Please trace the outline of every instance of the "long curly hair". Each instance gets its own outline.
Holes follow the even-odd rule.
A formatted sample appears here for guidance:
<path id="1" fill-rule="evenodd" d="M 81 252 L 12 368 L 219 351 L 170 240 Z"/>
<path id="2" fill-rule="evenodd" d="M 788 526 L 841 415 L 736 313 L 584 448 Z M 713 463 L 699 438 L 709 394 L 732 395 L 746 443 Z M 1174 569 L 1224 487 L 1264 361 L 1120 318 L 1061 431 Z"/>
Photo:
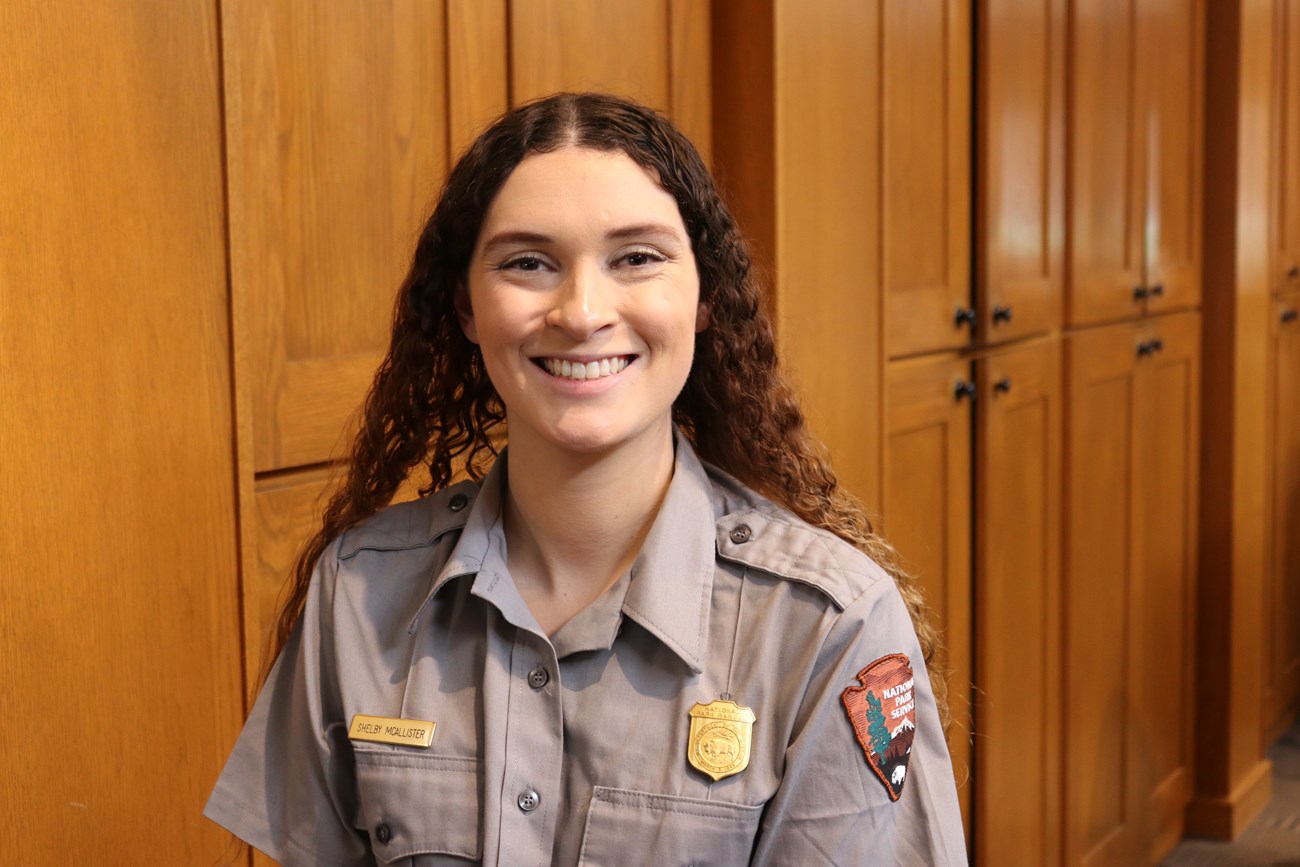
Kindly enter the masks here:
<path id="1" fill-rule="evenodd" d="M 396 298 L 390 344 L 367 396 L 344 476 L 324 511 L 322 525 L 300 550 L 272 639 L 271 658 L 278 653 L 302 612 L 314 565 L 334 538 L 390 503 L 399 486 L 422 464 L 430 476 L 422 496 L 449 485 L 459 471 L 480 480 L 496 455 L 506 411 L 488 377 L 479 348 L 462 333 L 455 305 L 456 293 L 465 291 L 469 264 L 487 209 L 512 172 L 526 156 L 572 146 L 628 155 L 674 197 L 688 233 L 699 272 L 700 298 L 709 312 L 709 326 L 696 336 L 695 361 L 673 408 L 674 419 L 701 457 L 815 526 L 824 528 L 865 552 L 893 576 L 909 610 L 926 662 L 932 664 L 939 640 L 916 581 L 900 569 L 895 551 L 874 531 L 860 503 L 840 487 L 819 443 L 812 437 L 795 394 L 780 372 L 773 333 L 745 242 L 695 147 L 661 115 L 637 103 L 603 93 L 562 93 L 514 108 L 482 133 L 454 167 L 434 211 L 420 235 L 409 271 Z"/>

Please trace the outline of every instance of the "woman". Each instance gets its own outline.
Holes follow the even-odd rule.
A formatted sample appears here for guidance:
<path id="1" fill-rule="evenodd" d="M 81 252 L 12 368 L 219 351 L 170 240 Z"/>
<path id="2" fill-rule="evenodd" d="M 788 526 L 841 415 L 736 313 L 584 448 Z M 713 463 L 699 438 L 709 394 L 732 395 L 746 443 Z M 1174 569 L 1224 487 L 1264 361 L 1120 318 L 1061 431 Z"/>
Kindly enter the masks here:
<path id="1" fill-rule="evenodd" d="M 816 451 L 796 402 L 778 374 L 773 339 L 740 237 L 694 147 L 655 112 L 610 96 L 562 94 L 513 110 L 484 133 L 458 163 L 420 241 L 397 303 L 390 349 L 370 393 L 345 482 L 328 507 L 323 528 L 304 551 L 278 626 L 282 650 L 205 813 L 285 863 L 686 864 L 965 863 L 965 852 L 950 765 L 925 667 L 934 641 L 914 586 L 876 565 L 891 554 Z M 408 473 L 423 463 L 433 479 L 421 500 L 384 508 Z M 509 454 L 494 451 L 504 421 Z M 473 481 L 451 482 L 462 462 Z"/>

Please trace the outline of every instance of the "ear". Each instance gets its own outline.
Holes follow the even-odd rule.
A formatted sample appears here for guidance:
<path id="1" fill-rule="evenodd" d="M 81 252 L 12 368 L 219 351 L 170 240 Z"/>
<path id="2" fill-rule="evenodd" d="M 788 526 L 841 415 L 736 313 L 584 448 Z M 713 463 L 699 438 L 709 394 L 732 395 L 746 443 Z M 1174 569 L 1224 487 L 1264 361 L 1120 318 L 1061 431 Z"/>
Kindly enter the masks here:
<path id="1" fill-rule="evenodd" d="M 697 311 L 695 327 L 696 333 L 702 333 L 707 329 L 710 323 L 710 311 L 708 305 L 701 301 L 697 306 Z"/>
<path id="2" fill-rule="evenodd" d="M 454 303 L 460 326 L 467 339 L 476 344 L 479 343 L 476 325 L 468 288 L 464 286 L 460 286 L 455 290 Z"/>

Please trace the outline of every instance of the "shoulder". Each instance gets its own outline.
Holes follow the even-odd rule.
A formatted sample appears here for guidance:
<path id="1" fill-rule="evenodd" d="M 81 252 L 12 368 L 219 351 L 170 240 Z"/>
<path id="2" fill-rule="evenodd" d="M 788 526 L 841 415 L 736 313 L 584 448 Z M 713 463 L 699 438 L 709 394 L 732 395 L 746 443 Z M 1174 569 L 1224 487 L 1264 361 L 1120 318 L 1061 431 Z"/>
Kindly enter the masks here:
<path id="1" fill-rule="evenodd" d="M 479 492 L 479 485 L 470 481 L 462 481 L 426 497 L 389 506 L 345 531 L 337 541 L 335 550 L 340 561 L 346 561 L 365 551 L 404 551 L 435 546 L 446 535 L 460 530 L 465 525 L 472 504 Z"/>
<path id="2" fill-rule="evenodd" d="M 815 527 L 711 465 L 705 465 L 711 484 L 717 524 L 717 554 L 720 559 L 810 586 L 825 596 L 842 611 L 866 595 L 877 593 L 894 587 L 891 576 L 862 551 L 827 530 Z"/>

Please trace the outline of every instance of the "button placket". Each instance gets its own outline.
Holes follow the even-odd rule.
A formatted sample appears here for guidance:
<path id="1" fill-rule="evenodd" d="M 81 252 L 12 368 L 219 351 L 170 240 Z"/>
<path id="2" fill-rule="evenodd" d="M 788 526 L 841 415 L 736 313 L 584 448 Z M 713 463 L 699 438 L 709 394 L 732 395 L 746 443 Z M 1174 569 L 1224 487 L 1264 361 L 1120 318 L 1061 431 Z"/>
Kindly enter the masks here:
<path id="1" fill-rule="evenodd" d="M 512 654 L 510 696 L 506 737 L 505 803 L 501 826 L 502 863 L 544 863 L 552 853 L 556 828 L 556 804 L 546 799 L 559 797 L 563 746 L 562 698 L 558 689 L 548 688 L 554 678 L 558 685 L 558 669 L 554 649 L 542 634 L 521 629 L 516 632 Z"/>

